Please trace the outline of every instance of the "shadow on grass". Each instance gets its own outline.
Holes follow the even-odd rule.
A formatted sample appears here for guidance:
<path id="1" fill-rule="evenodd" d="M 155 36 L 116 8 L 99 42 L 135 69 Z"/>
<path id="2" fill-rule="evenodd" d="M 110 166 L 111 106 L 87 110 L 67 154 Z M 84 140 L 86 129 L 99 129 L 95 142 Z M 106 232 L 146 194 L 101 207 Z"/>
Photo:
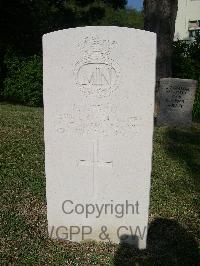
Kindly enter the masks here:
<path id="1" fill-rule="evenodd" d="M 165 147 L 168 153 L 174 158 L 185 162 L 191 171 L 191 172 L 195 174 L 199 172 L 200 166 L 200 129 L 194 128 L 188 129 L 182 130 L 184 129 L 173 128 L 175 129 L 168 129 L 165 134 L 166 138 L 166 143 Z"/>
<path id="2" fill-rule="evenodd" d="M 198 250 L 198 245 L 194 238 L 182 227 L 175 221 L 159 218 L 154 221 L 150 224 L 148 232 L 147 245 L 147 249 L 143 250 L 140 250 L 129 245 L 121 244 L 118 249 L 114 257 L 114 266 L 143 265 L 160 265 L 164 266 L 168 265 L 172 266 L 175 265 L 193 266 L 198 265 L 200 257 Z"/>
<path id="3" fill-rule="evenodd" d="M 168 129 L 165 134 L 165 142 L 164 146 L 165 150 L 172 159 L 178 161 L 182 170 L 187 171 L 182 173 L 182 178 L 177 178 L 169 180 L 168 183 L 172 185 L 170 185 L 170 191 L 179 195 L 193 195 L 192 198 L 193 204 L 192 208 L 199 210 L 199 204 L 200 182 L 200 127 L 193 127 L 188 129 L 174 128 Z"/>

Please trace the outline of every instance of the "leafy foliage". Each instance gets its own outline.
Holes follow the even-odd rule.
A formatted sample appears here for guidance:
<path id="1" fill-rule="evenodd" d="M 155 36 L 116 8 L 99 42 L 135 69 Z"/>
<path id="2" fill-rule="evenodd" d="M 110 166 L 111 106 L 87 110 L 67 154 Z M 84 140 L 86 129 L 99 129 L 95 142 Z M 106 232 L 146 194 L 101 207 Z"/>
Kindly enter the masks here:
<path id="1" fill-rule="evenodd" d="M 1 12 L 0 23 L 0 29 L 1 39 L 0 48 L 7 48 L 9 45 L 21 51 L 26 54 L 33 54 L 38 52 L 41 48 L 41 36 L 45 33 L 65 28 L 81 26 L 82 25 L 98 25 L 100 20 L 104 18 L 107 8 L 113 10 L 124 9 L 127 2 L 126 0 L 83 0 L 36 0 L 28 1 L 20 0 L 16 1 L 6 0 L 2 0 L 0 3 Z"/>
<path id="2" fill-rule="evenodd" d="M 5 99 L 16 102 L 32 106 L 38 106 L 42 105 L 42 61 L 40 56 L 21 57 L 11 54 L 13 53 L 8 53 L 5 57 L 5 62 L 7 69 L 7 73 L 8 71 L 7 77 L 4 82 L 5 87 L 4 90 L 4 95 Z"/>
<path id="3" fill-rule="evenodd" d="M 48 0 L 36 0 L 28 1 L 20 0 L 16 1 L 8 0 L 2 0 L 0 3 L 1 14 L 0 19 L 0 32 L 1 36 L 0 47 L 0 97 L 4 99 L 26 104 L 37 105 L 42 104 L 41 85 L 42 72 L 40 55 L 41 53 L 42 35 L 46 33 L 66 28 L 89 25 L 108 25 L 125 26 L 139 28 L 143 28 L 143 18 L 142 13 L 134 10 L 126 10 L 125 7 L 127 0 Z M 6 51 L 11 49 L 18 56 L 9 54 L 9 57 Z"/>
<path id="4" fill-rule="evenodd" d="M 129 27 L 141 29 L 143 28 L 143 13 L 135 10 L 133 9 L 128 10 L 120 9 L 116 11 L 112 9 L 106 9 L 105 16 L 102 20 L 101 25 L 112 25 L 124 27 Z"/>
<path id="5" fill-rule="evenodd" d="M 195 100 L 193 111 L 193 117 L 198 120 L 200 120 L 200 36 L 193 41 L 194 42 L 180 41 L 174 42 L 173 49 L 172 65 L 173 69 L 173 76 L 176 77 L 189 79 L 193 79 L 198 81 L 198 87 Z"/>

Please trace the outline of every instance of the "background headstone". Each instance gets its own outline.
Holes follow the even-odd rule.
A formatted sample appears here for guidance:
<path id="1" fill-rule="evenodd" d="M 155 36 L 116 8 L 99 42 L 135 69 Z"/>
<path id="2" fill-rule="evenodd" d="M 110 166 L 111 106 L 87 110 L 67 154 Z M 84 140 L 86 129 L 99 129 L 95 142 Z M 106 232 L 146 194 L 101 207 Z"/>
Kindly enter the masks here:
<path id="1" fill-rule="evenodd" d="M 172 78 L 164 78 L 160 80 L 160 88 L 159 92 L 160 104 L 160 108 L 157 123 L 158 121 L 158 125 L 181 126 L 190 126 L 192 122 L 192 115 L 193 105 L 195 97 L 195 94 L 197 86 L 197 81 L 193 80 L 186 79 Z"/>
<path id="2" fill-rule="evenodd" d="M 133 29 L 113 27 L 86 27 L 59 31 L 44 35 L 43 41 L 44 95 L 45 152 L 45 161 L 47 200 L 47 210 L 49 234 L 54 238 L 61 238 L 74 241 L 89 240 L 120 242 L 128 242 L 140 248 L 146 248 L 150 185 L 153 125 L 155 74 L 156 37 L 154 33 Z M 104 207 L 102 214 L 98 217 L 96 206 Z M 91 212 L 95 209 L 93 214 L 85 215 L 88 205 Z M 124 207 L 124 216 L 119 218 L 121 212 Z"/>

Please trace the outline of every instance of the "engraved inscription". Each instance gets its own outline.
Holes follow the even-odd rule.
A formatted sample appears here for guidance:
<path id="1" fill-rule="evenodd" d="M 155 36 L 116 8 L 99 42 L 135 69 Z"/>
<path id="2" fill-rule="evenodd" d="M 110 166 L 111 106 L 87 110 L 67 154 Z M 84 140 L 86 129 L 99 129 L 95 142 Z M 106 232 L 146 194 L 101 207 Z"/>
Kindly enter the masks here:
<path id="1" fill-rule="evenodd" d="M 170 96 L 167 96 L 165 100 L 167 107 L 174 108 L 178 108 L 182 109 L 184 107 L 185 101 L 185 94 L 186 96 L 189 91 L 189 88 L 181 87 L 173 87 L 171 86 L 166 88 L 166 93 Z"/>
<path id="2" fill-rule="evenodd" d="M 121 135 L 122 136 L 129 136 L 138 135 L 141 123 L 141 119 L 136 115 L 132 114 L 124 116 L 120 114 L 117 107 L 108 103 L 104 103 L 106 104 L 90 105 L 79 106 L 74 104 L 72 108 L 72 112 L 60 114 L 56 119 L 56 128 L 57 132 L 61 134 L 66 133 L 72 132 L 81 135 L 96 134 L 96 135 L 100 134 L 104 136 L 114 135 L 115 136 Z"/>
<path id="3" fill-rule="evenodd" d="M 80 68 L 77 75 L 78 77 L 78 81 L 80 85 L 89 87 L 94 86 L 102 86 L 102 87 L 106 86 L 110 86 L 114 85 L 117 77 L 116 72 L 116 70 L 111 66 L 107 64 L 103 63 L 89 63 L 80 67 Z"/>

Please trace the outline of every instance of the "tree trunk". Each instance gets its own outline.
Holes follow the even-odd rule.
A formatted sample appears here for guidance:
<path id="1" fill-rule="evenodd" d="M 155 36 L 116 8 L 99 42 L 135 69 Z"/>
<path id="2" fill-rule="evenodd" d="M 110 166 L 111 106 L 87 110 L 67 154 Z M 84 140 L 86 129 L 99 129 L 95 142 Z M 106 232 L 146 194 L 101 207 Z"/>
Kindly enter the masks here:
<path id="1" fill-rule="evenodd" d="M 172 76 L 171 61 L 172 49 L 172 45 L 174 36 L 175 28 L 175 23 L 178 7 L 178 0 L 144 0 L 144 12 L 145 16 L 144 25 L 145 30 L 150 31 L 157 33 L 157 55 L 156 78 L 157 82 L 162 78 L 168 77 Z"/>
<path id="2" fill-rule="evenodd" d="M 174 36 L 175 28 L 175 23 L 178 7 L 178 0 L 144 0 L 144 30 L 151 31 L 157 33 L 157 50 L 156 73 L 156 77 L 155 100 L 155 109 L 154 111 L 155 119 L 158 115 L 160 107 L 159 98 L 159 82 L 161 78 L 172 77 L 171 55 L 172 57 L 172 45 Z"/>

